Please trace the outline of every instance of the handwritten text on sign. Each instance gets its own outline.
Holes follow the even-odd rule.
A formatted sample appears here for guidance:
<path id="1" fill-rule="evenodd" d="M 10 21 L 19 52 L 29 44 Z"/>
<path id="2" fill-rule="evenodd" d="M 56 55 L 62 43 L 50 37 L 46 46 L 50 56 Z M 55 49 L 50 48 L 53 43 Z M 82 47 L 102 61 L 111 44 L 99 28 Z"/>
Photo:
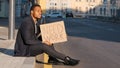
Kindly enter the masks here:
<path id="1" fill-rule="evenodd" d="M 52 43 L 57 43 L 67 41 L 67 37 L 65 29 L 64 22 L 62 21 L 58 21 L 60 22 L 56 22 L 47 24 L 40 25 L 41 32 L 42 36 L 42 40 L 45 41 L 50 41 Z"/>

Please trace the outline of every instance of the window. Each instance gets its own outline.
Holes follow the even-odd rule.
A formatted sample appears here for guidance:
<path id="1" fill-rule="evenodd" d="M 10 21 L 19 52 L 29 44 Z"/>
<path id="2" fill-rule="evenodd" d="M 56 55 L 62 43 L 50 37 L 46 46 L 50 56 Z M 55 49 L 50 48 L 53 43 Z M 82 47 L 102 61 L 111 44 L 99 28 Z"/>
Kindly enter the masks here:
<path id="1" fill-rule="evenodd" d="M 57 12 L 57 7 L 54 7 L 54 12 Z"/>
<path id="2" fill-rule="evenodd" d="M 96 14 L 96 9 L 94 7 L 93 11 L 93 14 Z"/>
<path id="3" fill-rule="evenodd" d="M 116 0 L 110 0 L 110 4 L 116 5 L 114 4 L 116 4 Z"/>
<path id="4" fill-rule="evenodd" d="M 111 10 L 111 14 L 113 17 L 116 13 L 116 9 L 111 9 L 110 12 Z"/>
<path id="5" fill-rule="evenodd" d="M 89 1 L 92 2 L 92 0 Z"/>
<path id="6" fill-rule="evenodd" d="M 89 11 L 87 6 L 86 9 L 86 14 L 88 14 L 88 10 Z"/>
<path id="7" fill-rule="evenodd" d="M 101 0 L 101 3 L 103 3 L 103 0 Z"/>
<path id="8" fill-rule="evenodd" d="M 76 12 L 78 12 L 78 7 L 76 7 Z"/>
<path id="9" fill-rule="evenodd" d="M 104 8 L 104 15 L 106 15 L 106 8 Z"/>
<path id="10" fill-rule="evenodd" d="M 90 7 L 89 13 L 92 14 L 92 9 Z"/>
<path id="11" fill-rule="evenodd" d="M 103 0 L 103 3 L 107 3 L 107 0 Z"/>
<path id="12" fill-rule="evenodd" d="M 113 8 L 113 14 L 115 17 L 116 12 L 115 8 L 114 10 Z"/>
<path id="13" fill-rule="evenodd" d="M 80 0 L 75 0 L 78 1 L 82 1 Z"/>
<path id="14" fill-rule="evenodd" d="M 79 13 L 82 13 L 81 8 L 80 6 L 79 9 Z"/>
<path id="15" fill-rule="evenodd" d="M 55 3 L 55 7 L 57 4 L 58 3 Z"/>
<path id="16" fill-rule="evenodd" d="M 95 2 L 95 0 L 85 0 L 88 2 Z"/>
<path id="17" fill-rule="evenodd" d="M 102 8 L 100 8 L 100 13 L 102 16 Z"/>
<path id="18" fill-rule="evenodd" d="M 112 12 L 113 13 L 112 9 L 110 9 L 111 13 L 111 15 L 113 15 Z"/>

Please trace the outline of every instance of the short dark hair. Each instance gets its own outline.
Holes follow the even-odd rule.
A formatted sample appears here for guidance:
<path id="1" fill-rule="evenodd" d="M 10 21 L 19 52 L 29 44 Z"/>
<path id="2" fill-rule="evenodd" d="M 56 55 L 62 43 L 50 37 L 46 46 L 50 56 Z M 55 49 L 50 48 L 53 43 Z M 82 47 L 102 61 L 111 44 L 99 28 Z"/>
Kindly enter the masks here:
<path id="1" fill-rule="evenodd" d="M 38 4 L 33 4 L 30 9 L 30 11 L 34 10 L 35 7 L 42 7 Z"/>

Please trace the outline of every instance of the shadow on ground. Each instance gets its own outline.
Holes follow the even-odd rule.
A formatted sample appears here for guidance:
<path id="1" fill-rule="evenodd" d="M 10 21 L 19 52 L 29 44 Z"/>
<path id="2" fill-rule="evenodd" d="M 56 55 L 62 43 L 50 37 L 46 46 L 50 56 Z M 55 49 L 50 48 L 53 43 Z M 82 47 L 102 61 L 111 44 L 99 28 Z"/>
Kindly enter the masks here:
<path id="1" fill-rule="evenodd" d="M 0 48 L 0 53 L 2 53 L 10 56 L 14 56 L 14 50 L 12 49 Z"/>
<path id="2" fill-rule="evenodd" d="M 1 38 L 0 39 L 1 40 L 5 40 L 7 39 Z"/>

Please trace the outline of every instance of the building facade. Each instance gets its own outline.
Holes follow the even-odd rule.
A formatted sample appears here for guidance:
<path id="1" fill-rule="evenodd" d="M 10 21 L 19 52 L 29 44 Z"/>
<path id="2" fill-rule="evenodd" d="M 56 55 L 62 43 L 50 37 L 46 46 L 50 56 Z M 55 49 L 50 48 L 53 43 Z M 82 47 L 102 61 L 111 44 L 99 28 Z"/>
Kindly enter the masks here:
<path id="1" fill-rule="evenodd" d="M 83 17 L 96 16 L 111 17 L 116 15 L 116 10 L 118 9 L 117 5 L 117 1 L 116 3 L 117 0 L 46 0 L 46 5 L 45 3 L 46 9 L 46 14 L 49 14 L 55 12 L 62 12 L 64 14 L 68 12 L 72 12 L 75 18 L 76 17 Z"/>
<path id="2" fill-rule="evenodd" d="M 118 10 L 117 8 L 117 14 L 116 14 L 119 19 L 120 19 L 120 0 L 117 0 L 117 6 Z"/>
<path id="3" fill-rule="evenodd" d="M 22 17 L 26 16 L 30 14 L 30 8 L 34 2 L 33 0 L 16 0 L 16 8 L 15 6 L 16 12 L 16 17 Z"/>
<path id="4" fill-rule="evenodd" d="M 93 16 L 97 16 L 110 17 L 114 15 L 116 15 L 117 6 L 116 5 L 116 0 L 71 0 L 73 1 L 72 4 L 73 12 L 74 16 L 86 17 Z"/>
<path id="5" fill-rule="evenodd" d="M 8 0 L 0 0 L 0 17 L 8 17 L 8 13 L 9 15 L 8 10 L 9 12 L 8 4 Z"/>
<path id="6" fill-rule="evenodd" d="M 15 13 L 16 17 L 20 17 L 21 15 L 22 5 L 21 7 L 22 3 L 22 0 L 16 0 L 16 5 L 15 10 L 16 8 L 15 12 L 16 11 Z"/>
<path id="7" fill-rule="evenodd" d="M 40 5 L 42 9 L 42 13 L 45 14 L 46 14 L 46 12 L 47 8 L 46 10 L 47 5 L 46 7 L 47 0 L 36 0 L 36 3 Z"/>
<path id="8" fill-rule="evenodd" d="M 37 3 L 41 5 L 43 12 L 43 14 L 50 14 L 54 12 L 59 12 L 63 14 L 64 15 L 68 12 L 72 12 L 75 18 L 76 17 L 87 17 L 96 16 L 109 17 L 116 16 L 118 13 L 119 8 L 120 10 L 120 0 L 14 0 L 16 1 L 15 5 L 16 3 L 16 17 L 19 17 L 24 16 L 29 14 L 29 10 L 31 6 L 33 3 Z M 9 10 L 9 0 L 0 0 L 0 17 L 8 17 L 8 13 L 9 15 L 8 11 L 5 10 Z"/>
<path id="9" fill-rule="evenodd" d="M 120 0 L 116 0 L 118 10 L 119 8 L 120 10 Z"/>
<path id="10" fill-rule="evenodd" d="M 24 16 L 29 14 L 29 10 L 32 4 L 33 2 L 34 4 L 34 0 L 15 0 L 15 16 L 18 17 Z M 0 17 L 9 17 L 9 0 L 0 0 Z"/>
<path id="11" fill-rule="evenodd" d="M 56 12 L 63 13 L 64 14 L 68 11 L 70 11 L 71 7 L 70 9 L 71 5 L 70 7 L 70 0 L 46 0 L 46 14 L 50 14 Z"/>

